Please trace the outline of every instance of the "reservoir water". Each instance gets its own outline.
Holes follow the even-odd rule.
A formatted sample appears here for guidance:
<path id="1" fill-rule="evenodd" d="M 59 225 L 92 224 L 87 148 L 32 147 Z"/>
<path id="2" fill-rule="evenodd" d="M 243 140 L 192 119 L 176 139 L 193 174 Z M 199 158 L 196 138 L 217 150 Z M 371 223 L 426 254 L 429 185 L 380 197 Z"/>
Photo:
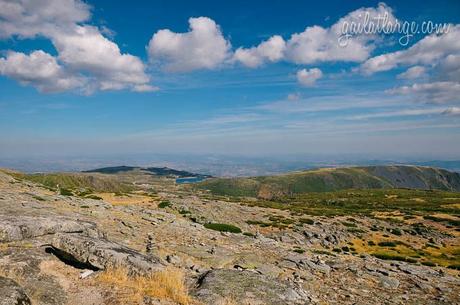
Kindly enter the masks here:
<path id="1" fill-rule="evenodd" d="M 201 177 L 185 177 L 183 178 L 176 178 L 176 183 L 178 184 L 195 183 L 200 182 L 206 179 L 207 178 Z"/>

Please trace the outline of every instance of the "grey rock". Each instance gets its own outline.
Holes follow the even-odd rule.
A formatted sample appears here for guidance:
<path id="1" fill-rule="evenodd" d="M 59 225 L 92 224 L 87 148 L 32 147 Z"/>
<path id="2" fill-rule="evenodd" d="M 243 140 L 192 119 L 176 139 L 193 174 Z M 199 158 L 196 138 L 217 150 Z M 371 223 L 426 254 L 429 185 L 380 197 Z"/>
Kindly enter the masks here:
<path id="1" fill-rule="evenodd" d="M 30 305 L 31 301 L 24 291 L 21 286 L 20 286 L 14 281 L 8 278 L 0 277 L 0 305 Z"/>
<path id="2" fill-rule="evenodd" d="M 181 258 L 176 255 L 167 255 L 166 257 L 166 261 L 171 264 L 175 265 L 179 265 L 181 262 Z"/>
<path id="3" fill-rule="evenodd" d="M 75 220 L 63 217 L 55 216 L 44 217 L 38 216 L 34 217 L 28 216 L 10 216 L 0 215 L 0 242 L 20 241 L 21 240 L 60 233 L 83 233 L 89 236 L 102 237 L 103 234 L 98 231 L 95 224 L 90 222 L 79 220 Z"/>
<path id="4" fill-rule="evenodd" d="M 379 278 L 380 284 L 385 288 L 394 289 L 398 288 L 400 283 L 398 279 L 391 277 L 383 275 L 380 275 Z"/>
<path id="5" fill-rule="evenodd" d="M 322 273 L 329 274 L 331 270 L 331 267 L 328 265 L 320 261 L 312 262 L 314 261 L 307 260 L 303 260 L 302 262 L 311 269 Z"/>
<path id="6" fill-rule="evenodd" d="M 123 266 L 134 272 L 143 273 L 161 270 L 164 266 L 160 259 L 152 255 L 144 255 L 134 250 L 117 243 L 101 238 L 95 238 L 83 236 L 79 234 L 57 234 L 52 241 L 52 248 L 57 251 L 57 254 L 84 264 L 88 264 L 97 269 L 104 269 L 113 266 Z"/>
<path id="7" fill-rule="evenodd" d="M 299 304 L 308 304 L 309 296 L 303 289 L 275 279 L 267 277 L 251 271 L 228 270 L 224 269 L 212 270 L 206 273 L 199 279 L 197 287 L 193 294 L 206 304 L 217 304 L 226 298 L 230 298 L 237 304 L 259 304 L 276 305 Z"/>
<path id="8" fill-rule="evenodd" d="M 54 259 L 41 248 L 27 248 L 19 251 L 11 250 L 0 254 L 0 268 L 5 276 L 16 279 L 34 304 L 41 305 L 57 305 L 66 304 L 67 300 L 67 293 L 64 288 L 60 285 L 59 281 L 56 277 L 42 273 L 40 265 L 45 262 Z"/>

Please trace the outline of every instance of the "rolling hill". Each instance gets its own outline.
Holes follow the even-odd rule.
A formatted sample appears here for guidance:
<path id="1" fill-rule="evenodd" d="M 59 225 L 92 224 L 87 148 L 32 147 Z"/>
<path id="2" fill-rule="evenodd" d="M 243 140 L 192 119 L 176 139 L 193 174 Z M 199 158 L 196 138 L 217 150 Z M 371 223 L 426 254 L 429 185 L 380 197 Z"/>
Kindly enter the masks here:
<path id="1" fill-rule="evenodd" d="M 132 185 L 123 182 L 113 178 L 100 175 L 92 175 L 80 173 L 43 173 L 27 174 L 16 172 L 10 174 L 17 179 L 23 180 L 27 180 L 32 182 L 41 184 L 51 189 L 63 188 L 66 189 L 90 189 L 96 192 L 127 192 L 133 189 Z"/>
<path id="2" fill-rule="evenodd" d="M 197 188 L 208 190 L 217 195 L 257 197 L 264 199 L 270 199 L 293 194 L 312 192 L 324 192 L 348 189 L 367 189 L 400 188 L 432 190 L 460 191 L 460 174 L 441 169 L 430 167 L 394 165 L 396 166 L 380 166 L 333 168 L 328 168 L 295 172 L 280 175 L 243 178 L 223 178 L 209 179 L 196 185 Z"/>

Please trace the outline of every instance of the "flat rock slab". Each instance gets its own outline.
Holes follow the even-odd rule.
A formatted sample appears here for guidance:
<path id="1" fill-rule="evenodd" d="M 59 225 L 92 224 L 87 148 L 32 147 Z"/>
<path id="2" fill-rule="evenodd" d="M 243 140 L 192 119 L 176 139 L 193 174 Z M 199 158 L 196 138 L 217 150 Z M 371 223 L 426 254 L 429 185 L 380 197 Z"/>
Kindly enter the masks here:
<path id="1" fill-rule="evenodd" d="M 145 255 L 123 245 L 100 238 L 96 238 L 80 235 L 82 234 L 56 234 L 51 243 L 56 255 L 68 260 L 90 265 L 96 269 L 105 269 L 109 267 L 118 266 L 125 267 L 134 272 L 141 273 L 147 273 L 153 271 L 158 271 L 165 268 L 158 257 Z"/>
<path id="2" fill-rule="evenodd" d="M 202 276 L 194 293 L 198 298 L 206 304 L 218 304 L 224 300 L 231 300 L 238 304 L 257 304 L 276 305 L 299 304 L 309 304 L 309 297 L 305 291 L 297 287 L 292 286 L 287 283 L 249 271 L 245 271 L 222 269 L 218 269 L 209 271 Z"/>
<path id="3" fill-rule="evenodd" d="M 95 224 L 90 222 L 79 220 L 75 220 L 64 217 L 56 216 L 49 216 L 45 217 L 41 216 L 22 216 L 0 215 L 0 242 L 7 242 L 16 241 L 60 233 L 80 233 L 91 236 L 100 237 L 103 235 L 97 229 Z"/>
<path id="4" fill-rule="evenodd" d="M 31 305 L 31 301 L 24 291 L 21 286 L 20 286 L 14 281 L 8 278 L 0 277 L 0 305 Z"/>

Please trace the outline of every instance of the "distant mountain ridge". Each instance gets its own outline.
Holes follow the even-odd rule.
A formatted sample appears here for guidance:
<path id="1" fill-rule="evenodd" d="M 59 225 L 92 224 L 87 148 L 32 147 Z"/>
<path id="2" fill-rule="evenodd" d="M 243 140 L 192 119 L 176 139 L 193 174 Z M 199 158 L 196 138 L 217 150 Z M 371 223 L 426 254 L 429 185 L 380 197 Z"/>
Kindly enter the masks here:
<path id="1" fill-rule="evenodd" d="M 136 170 L 155 175 L 160 176 L 166 176 L 178 178 L 193 177 L 209 178 L 210 176 L 181 170 L 177 170 L 166 167 L 146 167 L 124 166 L 116 166 L 112 167 L 106 167 L 83 171 L 81 172 L 88 173 L 93 173 L 116 174 L 126 172 L 134 171 Z"/>
<path id="2" fill-rule="evenodd" d="M 399 188 L 435 190 L 460 191 L 460 174 L 442 169 L 430 167 L 403 165 L 390 165 L 384 166 L 349 167 L 341 168 L 327 168 L 294 172 L 279 175 L 243 178 L 228 178 L 210 179 L 197 184 L 197 188 L 206 189 L 217 195 L 240 196 L 256 197 L 268 199 L 299 193 L 314 192 L 323 192 L 347 189 L 366 189 Z"/>

